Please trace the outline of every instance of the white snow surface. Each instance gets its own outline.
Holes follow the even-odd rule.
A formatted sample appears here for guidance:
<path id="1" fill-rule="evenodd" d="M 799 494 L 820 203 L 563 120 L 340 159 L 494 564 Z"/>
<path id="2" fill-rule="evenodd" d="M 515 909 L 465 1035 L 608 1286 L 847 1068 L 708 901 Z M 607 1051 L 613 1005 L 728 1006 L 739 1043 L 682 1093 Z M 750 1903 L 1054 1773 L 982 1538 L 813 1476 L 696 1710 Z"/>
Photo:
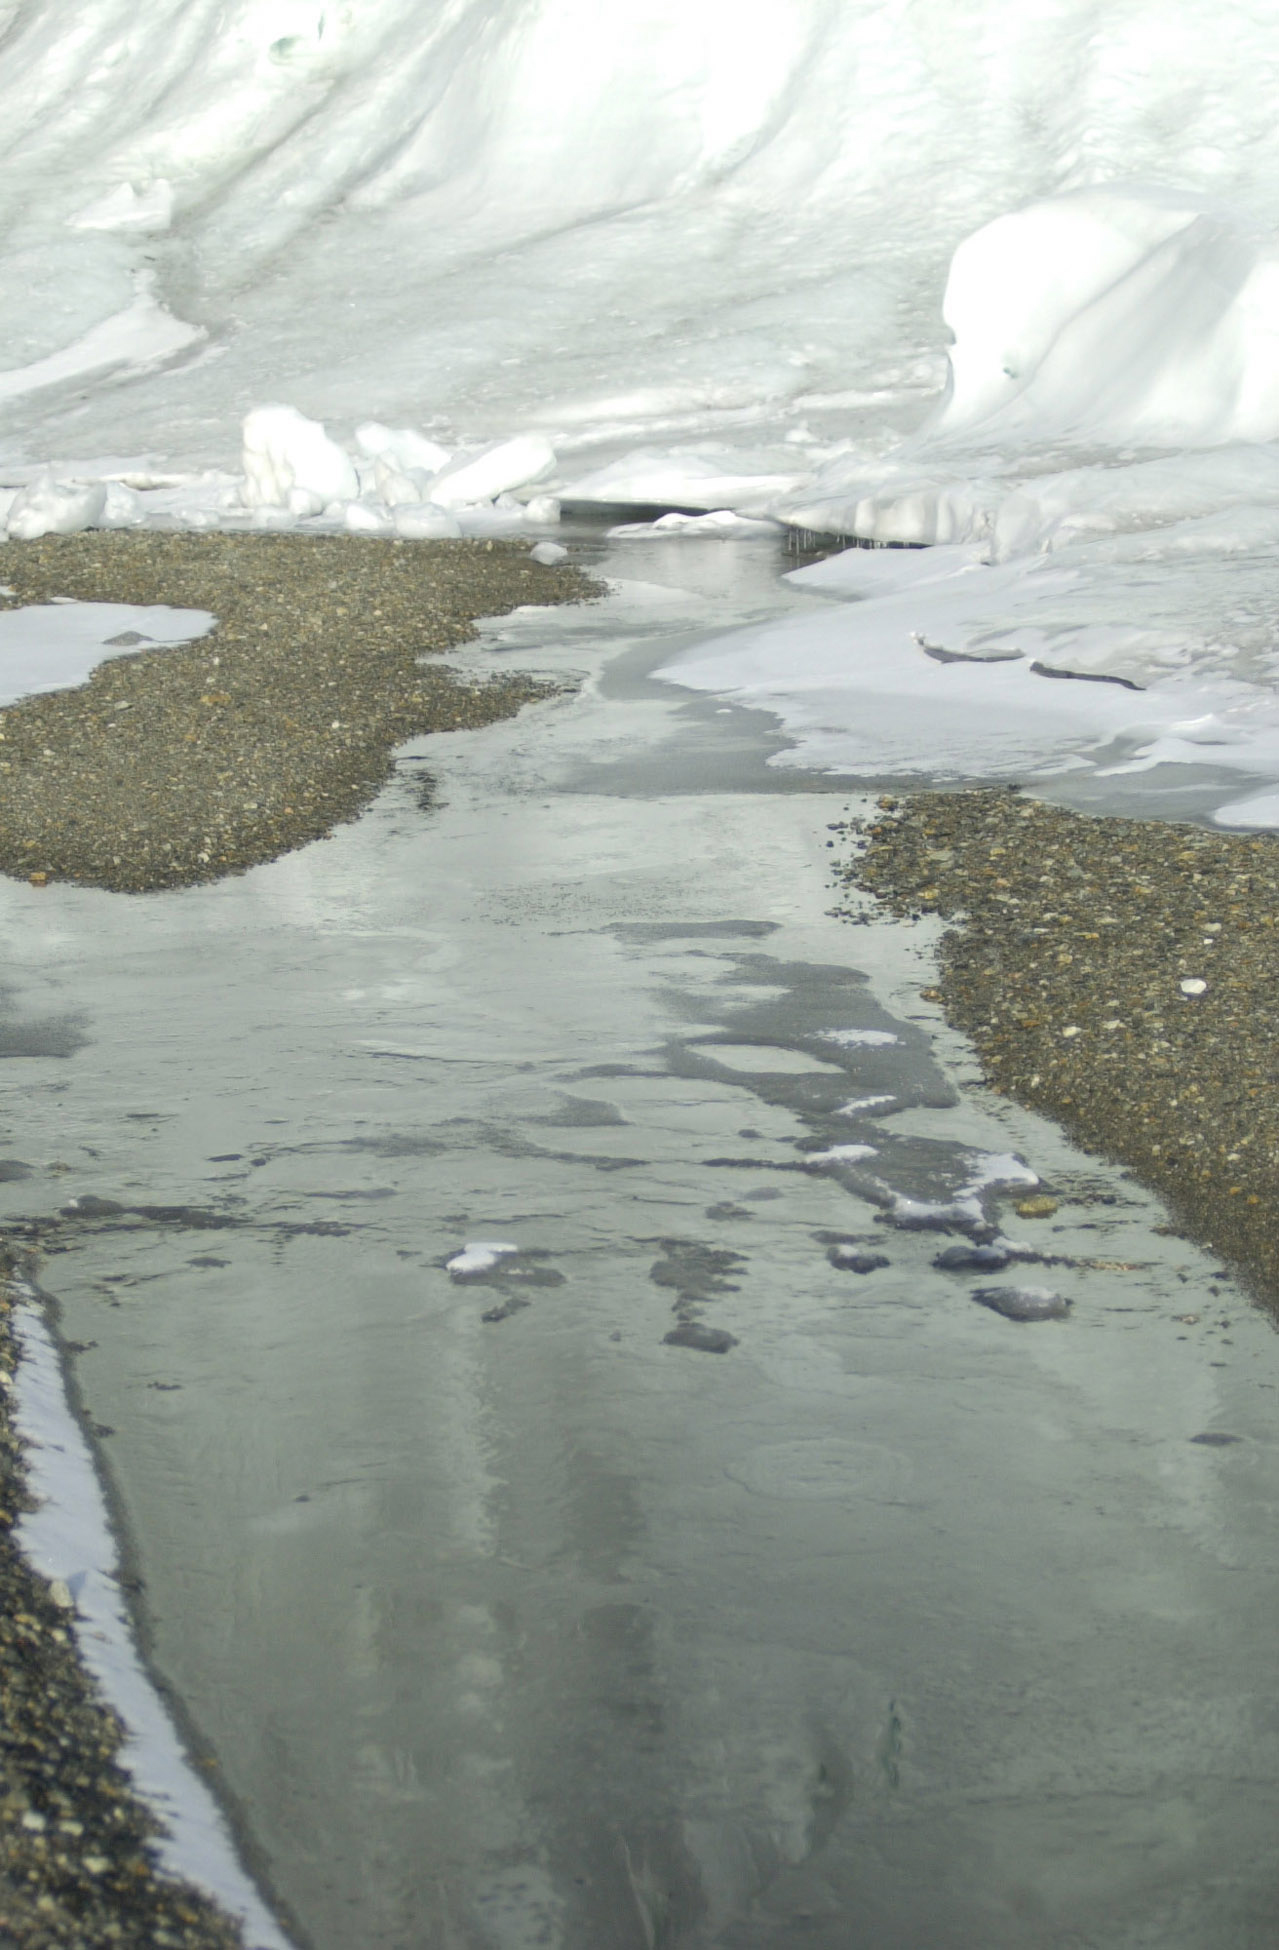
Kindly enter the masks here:
<path id="1" fill-rule="evenodd" d="M 109 659 L 196 640 L 213 628 L 216 619 L 208 612 L 160 606 L 67 602 L 0 610 L 0 706 L 6 706 L 27 695 L 75 687 L 84 682 L 98 664 Z"/>
<path id="2" fill-rule="evenodd" d="M 1099 741 L 1152 768 L 1223 761 L 1248 776 L 1222 819 L 1274 824 L 1279 770 L 1270 723 L 1279 503 L 1279 35 L 1257 0 L 1062 0 L 1029 9 L 1006 0 L 636 0 L 622 9 L 579 0 L 103 0 L 72 14 L 56 0 L 0 10 L 0 488 L 63 488 L 56 523 L 306 528 L 392 537 L 523 534 L 554 523 L 559 500 L 681 512 L 662 535 L 741 538 L 754 522 L 975 550 L 986 576 L 896 595 L 904 637 L 885 612 L 846 627 L 854 652 L 842 674 L 832 636 L 726 640 L 679 679 L 722 686 L 777 713 L 796 742 L 787 762 L 874 770 L 873 737 L 885 728 L 899 769 L 980 777 L 1039 763 L 1095 764 Z M 958 676 L 914 641 L 1018 641 L 1022 666 Z M 1039 683 L 1026 668 L 1061 656 L 1147 686 L 1142 712 L 1106 687 Z M 45 516 L 11 512 L 16 536 Z"/>

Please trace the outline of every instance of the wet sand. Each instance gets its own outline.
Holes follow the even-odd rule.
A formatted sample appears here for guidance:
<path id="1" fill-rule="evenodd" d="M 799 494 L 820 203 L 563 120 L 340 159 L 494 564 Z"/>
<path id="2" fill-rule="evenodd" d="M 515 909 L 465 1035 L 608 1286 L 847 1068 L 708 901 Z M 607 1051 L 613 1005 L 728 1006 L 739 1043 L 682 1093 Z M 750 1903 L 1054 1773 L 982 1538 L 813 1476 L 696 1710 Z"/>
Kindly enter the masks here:
<path id="1" fill-rule="evenodd" d="M 846 884 L 874 893 L 897 917 L 936 913 L 952 922 L 941 946 L 939 988 L 928 995 L 973 1042 L 992 1088 L 1057 1120 L 1080 1146 L 1120 1162 L 1166 1199 L 1181 1229 L 1231 1262 L 1260 1300 L 1279 1313 L 1279 1230 L 1275 1216 L 1279 1120 L 1279 837 L 1216 833 L 1187 825 L 1079 815 L 999 789 L 884 798 L 874 821 L 845 829 L 852 848 L 838 868 Z"/>

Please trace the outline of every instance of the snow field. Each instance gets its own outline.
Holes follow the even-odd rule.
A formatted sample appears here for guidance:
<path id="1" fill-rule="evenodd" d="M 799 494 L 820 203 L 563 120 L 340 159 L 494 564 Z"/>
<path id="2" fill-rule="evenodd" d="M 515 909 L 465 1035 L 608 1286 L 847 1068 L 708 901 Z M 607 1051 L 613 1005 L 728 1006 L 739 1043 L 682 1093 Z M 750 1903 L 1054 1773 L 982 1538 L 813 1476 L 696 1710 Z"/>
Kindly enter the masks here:
<path id="1" fill-rule="evenodd" d="M 621 12 L 574 0 L 373 0 L 357 9 L 304 0 L 104 0 L 72 30 L 51 0 L 1 18 L 0 329 L 0 510 L 14 539 L 138 525 L 317 531 L 408 539 L 543 533 L 566 502 L 665 511 L 614 532 L 674 544 L 768 538 L 787 525 L 836 536 L 977 551 L 965 581 L 904 590 L 870 615 L 858 592 L 843 638 L 816 625 L 720 642 L 681 671 L 778 713 L 798 742 L 786 762 L 867 770 L 880 731 L 885 762 L 929 776 L 997 776 L 1050 765 L 1220 766 L 1248 776 L 1222 819 L 1272 823 L 1279 767 L 1274 738 L 1273 549 L 1279 534 L 1279 124 L 1279 41 L 1251 0 L 1185 0 L 1173 22 L 1149 0 L 1074 0 L 1044 11 L 984 0 L 726 6 L 726 0 L 640 0 Z"/>

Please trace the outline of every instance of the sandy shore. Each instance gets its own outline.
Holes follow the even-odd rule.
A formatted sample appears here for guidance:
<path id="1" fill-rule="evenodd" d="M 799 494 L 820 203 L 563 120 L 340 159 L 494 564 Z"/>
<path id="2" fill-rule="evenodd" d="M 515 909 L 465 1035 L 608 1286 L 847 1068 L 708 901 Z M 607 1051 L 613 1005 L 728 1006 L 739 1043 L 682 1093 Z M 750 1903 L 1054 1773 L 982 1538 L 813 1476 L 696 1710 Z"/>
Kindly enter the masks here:
<path id="1" fill-rule="evenodd" d="M 346 537 L 125 532 L 92 533 L 0 546 L 0 604 L 9 608 L 59 597 L 204 609 L 219 618 L 216 630 L 191 645 L 109 660 L 78 689 L 33 697 L 0 712 L 0 872 L 37 881 L 67 880 L 129 892 L 214 880 L 317 839 L 359 813 L 390 775 L 394 745 L 420 733 L 482 725 L 511 714 L 547 688 L 515 674 L 479 686 L 422 659 L 468 640 L 476 619 L 524 604 L 575 602 L 598 588 L 570 565 L 540 566 L 520 542 L 405 543 Z"/>
<path id="2" fill-rule="evenodd" d="M 1279 1229 L 1275 1220 L 1279 1117 L 1279 837 L 1215 833 L 1192 826 L 1078 815 L 999 789 L 882 799 L 875 821 L 846 829 L 852 846 L 840 869 L 846 882 L 876 894 L 898 916 L 938 912 L 953 922 L 943 941 L 938 1001 L 975 1046 L 992 1087 L 1058 1120 L 1081 1146 L 1117 1160 L 1165 1197 L 1181 1229 L 1231 1261 L 1257 1297 L 1279 1312 Z"/>

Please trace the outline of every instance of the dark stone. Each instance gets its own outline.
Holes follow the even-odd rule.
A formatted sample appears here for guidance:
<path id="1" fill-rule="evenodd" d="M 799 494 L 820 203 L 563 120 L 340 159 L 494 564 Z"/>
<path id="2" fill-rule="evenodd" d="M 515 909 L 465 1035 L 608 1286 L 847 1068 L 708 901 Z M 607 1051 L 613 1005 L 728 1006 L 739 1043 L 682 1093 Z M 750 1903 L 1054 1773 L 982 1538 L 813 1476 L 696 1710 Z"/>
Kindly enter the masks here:
<path id="1" fill-rule="evenodd" d="M 988 1287 L 974 1289 L 971 1297 L 980 1304 L 1013 1321 L 1026 1322 L 1066 1318 L 1072 1303 L 1049 1289 L 1026 1287 Z"/>
<path id="2" fill-rule="evenodd" d="M 891 1266 L 891 1260 L 884 1254 L 863 1251 L 851 1245 L 835 1244 L 828 1249 L 827 1257 L 830 1264 L 838 1269 L 864 1275 Z"/>
<path id="3" fill-rule="evenodd" d="M 934 1257 L 933 1266 L 941 1270 L 952 1271 L 1001 1271 L 1011 1263 L 1015 1257 L 1024 1259 L 1025 1255 L 1014 1255 L 1007 1247 L 991 1244 L 954 1245 Z"/>
<path id="4" fill-rule="evenodd" d="M 665 1344 L 718 1354 L 726 1353 L 738 1344 L 736 1337 L 724 1330 L 708 1327 L 698 1322 L 684 1321 L 663 1337 Z"/>
<path id="5" fill-rule="evenodd" d="M 481 1316 L 482 1321 L 492 1324 L 499 1323 L 518 1311 L 527 1308 L 532 1303 L 517 1295 L 513 1295 L 504 1302 L 485 1311 Z"/>

